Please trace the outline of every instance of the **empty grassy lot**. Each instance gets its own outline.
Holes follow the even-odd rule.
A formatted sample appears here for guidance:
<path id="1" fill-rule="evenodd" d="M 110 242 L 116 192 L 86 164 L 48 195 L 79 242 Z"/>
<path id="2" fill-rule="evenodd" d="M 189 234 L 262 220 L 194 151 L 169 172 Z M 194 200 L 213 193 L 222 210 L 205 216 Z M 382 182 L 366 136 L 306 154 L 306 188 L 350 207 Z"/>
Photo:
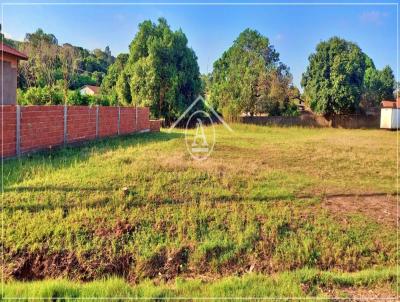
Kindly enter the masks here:
<path id="1" fill-rule="evenodd" d="M 96 288 L 101 288 L 105 296 L 148 296 L 155 297 L 186 296 L 312 296 L 371 295 L 392 296 L 396 294 L 397 225 L 396 186 L 397 141 L 395 132 L 368 130 L 277 128 L 241 125 L 233 125 L 234 133 L 227 132 L 223 126 L 216 126 L 217 139 L 213 154 L 204 162 L 193 161 L 186 150 L 183 131 L 142 134 L 109 140 L 4 162 L 4 192 L 2 206 L 4 225 L 2 242 L 4 257 L 5 296 L 78 297 L 91 295 Z M 58 281 L 18 282 L 54 278 Z M 93 283 L 78 282 L 100 280 Z"/>

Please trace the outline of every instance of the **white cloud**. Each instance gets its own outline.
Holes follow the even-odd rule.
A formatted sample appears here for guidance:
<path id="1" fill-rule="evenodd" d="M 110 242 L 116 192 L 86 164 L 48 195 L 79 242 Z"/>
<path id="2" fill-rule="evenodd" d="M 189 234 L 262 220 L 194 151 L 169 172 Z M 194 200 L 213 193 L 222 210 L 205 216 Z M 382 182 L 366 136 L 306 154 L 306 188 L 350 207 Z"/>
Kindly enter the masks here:
<path id="1" fill-rule="evenodd" d="M 388 17 L 388 13 L 376 11 L 368 11 L 370 12 L 365 12 L 361 14 L 360 18 L 362 22 L 366 23 L 370 23 L 376 25 L 381 25 L 384 21 L 385 18 Z"/>

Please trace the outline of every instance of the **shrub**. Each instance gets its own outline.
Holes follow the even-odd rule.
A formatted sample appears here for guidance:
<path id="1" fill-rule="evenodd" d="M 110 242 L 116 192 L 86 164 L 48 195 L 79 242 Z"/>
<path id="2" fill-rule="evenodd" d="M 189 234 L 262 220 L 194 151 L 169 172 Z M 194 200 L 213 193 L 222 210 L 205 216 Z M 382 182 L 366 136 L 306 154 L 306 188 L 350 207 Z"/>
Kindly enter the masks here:
<path id="1" fill-rule="evenodd" d="M 18 104 L 23 105 L 51 105 L 51 104 L 55 105 L 63 103 L 63 95 L 61 90 L 56 87 L 52 87 L 46 86 L 44 87 L 32 87 L 26 90 L 25 92 L 19 89 L 17 91 L 17 96 Z"/>

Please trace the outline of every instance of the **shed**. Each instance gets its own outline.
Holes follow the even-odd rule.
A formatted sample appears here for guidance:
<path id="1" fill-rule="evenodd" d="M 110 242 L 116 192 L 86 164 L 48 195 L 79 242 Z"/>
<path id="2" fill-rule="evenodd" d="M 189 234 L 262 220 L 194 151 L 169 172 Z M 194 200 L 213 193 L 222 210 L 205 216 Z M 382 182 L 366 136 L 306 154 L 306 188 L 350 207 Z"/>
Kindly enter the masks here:
<path id="1" fill-rule="evenodd" d="M 380 124 L 380 128 L 387 129 L 399 129 L 400 123 L 400 98 L 396 98 L 398 99 L 395 101 L 389 100 L 385 100 L 381 102 L 381 111 Z"/>
<path id="2" fill-rule="evenodd" d="M 0 55 L 1 67 L 3 72 L 0 72 L 0 90 L 1 92 L 0 97 L 1 105 L 5 105 L 16 104 L 17 77 L 18 73 L 18 64 L 20 60 L 27 60 L 28 58 L 25 54 L 5 44 L 0 42 Z"/>

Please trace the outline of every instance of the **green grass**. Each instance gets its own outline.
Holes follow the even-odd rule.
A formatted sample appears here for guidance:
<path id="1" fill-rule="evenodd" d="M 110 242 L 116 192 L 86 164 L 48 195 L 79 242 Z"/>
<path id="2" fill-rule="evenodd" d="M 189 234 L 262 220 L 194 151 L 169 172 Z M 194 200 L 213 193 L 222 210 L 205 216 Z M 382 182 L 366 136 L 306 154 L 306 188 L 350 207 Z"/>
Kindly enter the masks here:
<path id="1" fill-rule="evenodd" d="M 3 299 L 18 298 L 22 301 L 28 301 L 33 298 L 48 301 L 74 301 L 78 298 L 88 301 L 95 301 L 99 298 L 105 299 L 110 298 L 117 298 L 121 301 L 137 298 L 162 299 L 166 300 L 174 298 L 180 298 L 184 300 L 207 298 L 207 300 L 221 300 L 217 298 L 236 301 L 241 297 L 248 298 L 267 298 L 288 297 L 295 298 L 313 297 L 328 298 L 327 289 L 344 290 L 349 287 L 356 288 L 373 288 L 389 286 L 397 276 L 395 269 L 375 270 L 370 270 L 353 273 L 342 273 L 326 272 L 309 269 L 305 269 L 297 271 L 281 273 L 270 276 L 251 273 L 240 277 L 235 276 L 222 278 L 215 281 L 203 281 L 199 279 L 184 279 L 178 278 L 173 282 L 167 283 L 163 282 L 155 283 L 150 280 L 146 280 L 137 285 L 131 285 L 122 279 L 112 278 L 85 283 L 78 283 L 62 279 L 31 282 L 15 282 L 4 286 Z"/>
<path id="2" fill-rule="evenodd" d="M 356 212 L 332 213 L 321 206 L 323 197 L 336 194 L 358 195 L 396 192 L 396 133 L 372 130 L 285 128 L 233 125 L 235 133 L 231 134 L 222 126 L 217 126 L 217 141 L 211 157 L 204 162 L 193 161 L 186 150 L 183 131 L 142 134 L 90 143 L 82 147 L 63 149 L 4 162 L 4 191 L 2 207 L 4 222 L 4 263 L 3 268 L 11 289 L 13 280 L 59 278 L 87 281 L 117 276 L 132 282 L 141 282 L 149 278 L 164 281 L 203 275 L 216 279 L 228 277 L 214 284 L 267 278 L 260 275 L 252 275 L 239 280 L 228 276 L 244 274 L 250 270 L 259 274 L 277 274 L 284 277 L 287 271 L 298 270 L 302 272 L 318 270 L 344 272 L 390 268 L 396 265 L 396 230 L 394 226 Z M 67 281 L 46 281 L 49 288 L 65 286 L 73 292 L 74 287 Z M 126 287 L 120 279 L 106 281 L 112 293 L 114 282 L 119 291 Z M 78 296 L 91 289 L 92 283 L 75 285 Z M 219 292 L 211 285 L 207 285 L 212 295 Z M 169 292 L 169 282 L 159 293 Z M 35 282 L 25 290 L 36 290 Z M 259 292 L 271 296 L 277 292 Z"/>

